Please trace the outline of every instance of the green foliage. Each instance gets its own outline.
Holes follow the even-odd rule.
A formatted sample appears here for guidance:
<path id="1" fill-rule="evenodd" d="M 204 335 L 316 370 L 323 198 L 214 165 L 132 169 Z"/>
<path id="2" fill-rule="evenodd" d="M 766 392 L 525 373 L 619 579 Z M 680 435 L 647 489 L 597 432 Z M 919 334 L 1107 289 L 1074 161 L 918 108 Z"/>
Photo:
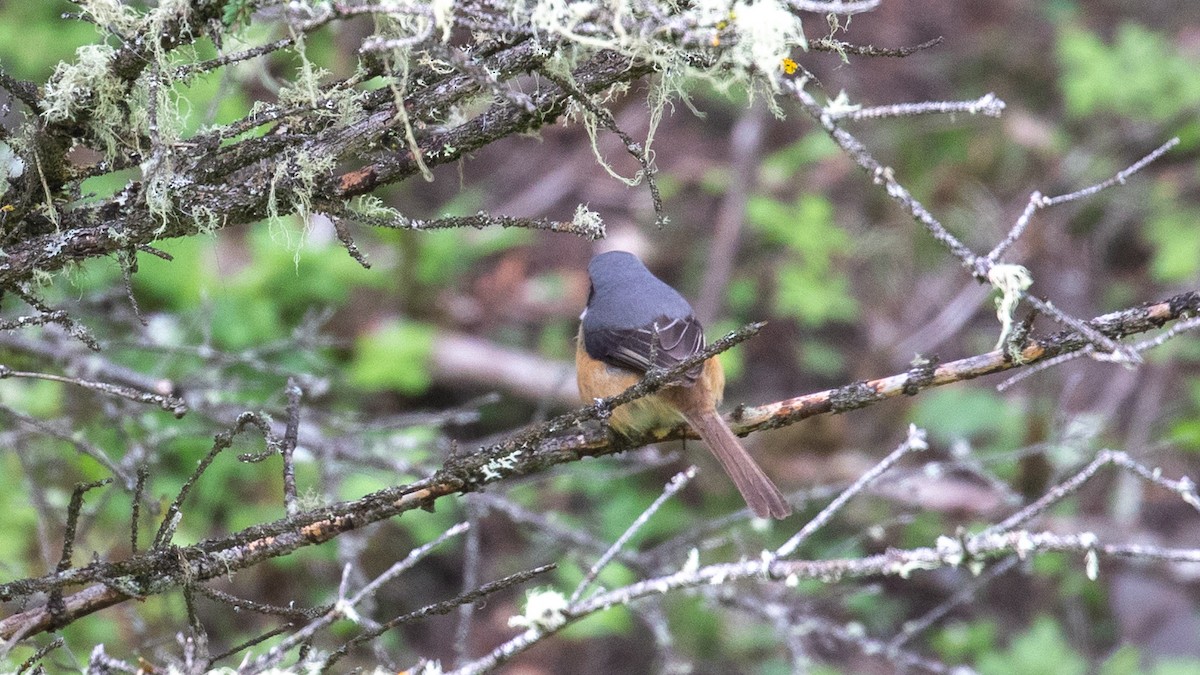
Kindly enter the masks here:
<path id="1" fill-rule="evenodd" d="M 998 628 L 996 622 L 990 618 L 971 622 L 952 622 L 932 634 L 930 641 L 933 648 L 945 662 L 952 664 L 969 663 L 995 651 L 997 642 Z"/>
<path id="2" fill-rule="evenodd" d="M 1193 452 L 1200 452 L 1200 379 L 1193 379 L 1188 389 L 1188 400 L 1190 404 L 1187 414 L 1174 421 L 1170 428 L 1169 435 L 1170 440 L 1184 449 Z"/>
<path id="3" fill-rule="evenodd" d="M 1117 650 L 1102 664 L 1097 675 L 1135 675 L 1142 672 L 1139 650 L 1131 645 L 1124 645 Z"/>
<path id="4" fill-rule="evenodd" d="M 1023 417 L 1021 409 L 992 390 L 980 388 L 943 389 L 924 392 L 916 402 L 911 414 L 913 423 L 928 430 L 932 439 L 939 443 L 948 444 L 964 439 L 972 441 L 975 448 L 984 451 L 1012 450 L 1020 446 L 1023 439 Z"/>
<path id="5" fill-rule="evenodd" d="M 838 348 L 819 338 L 806 339 L 802 344 L 798 346 L 799 354 L 798 361 L 802 370 L 807 373 L 821 376 L 832 377 L 844 371 L 846 365 L 842 353 Z"/>
<path id="6" fill-rule="evenodd" d="M 1008 649 L 1002 652 L 993 652 L 983 655 L 977 663 L 977 670 L 983 675 L 1085 675 L 1088 671 L 1087 661 L 1073 649 L 1055 620 L 1047 615 L 1037 618 L 1027 630 L 1013 640 Z"/>
<path id="7" fill-rule="evenodd" d="M 220 286 L 212 268 L 212 261 L 216 254 L 214 239 L 201 237 L 187 237 L 156 242 L 156 247 L 173 257 L 171 262 L 146 253 L 138 252 L 138 272 L 133 278 L 135 292 L 140 300 L 178 310 L 195 308 L 207 293 Z"/>
<path id="8" fill-rule="evenodd" d="M 58 382 L 33 379 L 2 379 L 0 383 L 0 401 L 17 411 L 36 418 L 48 419 L 61 413 L 63 390 L 64 385 Z"/>
<path id="9" fill-rule="evenodd" d="M 60 61 L 70 58 L 78 47 L 95 40 L 97 32 L 95 28 L 85 22 L 75 21 L 64 22 L 58 18 L 65 12 L 79 11 L 76 4 L 60 0 L 44 0 L 37 2 L 0 2 L 0 65 L 12 76 L 37 81 L 44 81 Z"/>
<path id="10" fill-rule="evenodd" d="M 1058 43 L 1058 56 L 1062 69 L 1060 81 L 1067 113 L 1079 120 L 1101 111 L 1141 120 L 1167 121 L 1200 107 L 1200 78 L 1196 77 L 1195 60 L 1179 53 L 1169 41 L 1161 35 L 1137 24 L 1125 23 L 1117 27 L 1113 44 L 1105 44 L 1099 37 L 1078 27 L 1067 26 L 1062 29 Z"/>
<path id="11" fill-rule="evenodd" d="M 848 278 L 838 266 L 839 259 L 849 255 L 852 249 L 850 237 L 833 223 L 833 206 L 826 197 L 801 193 L 793 203 L 786 203 L 761 195 L 752 196 L 747 205 L 747 221 L 771 247 L 779 247 L 785 255 L 774 271 L 774 311 L 781 316 L 792 317 L 809 326 L 816 327 L 835 320 L 850 320 L 856 315 L 857 303 L 850 293 Z"/>
<path id="12" fill-rule="evenodd" d="M 850 236 L 834 222 L 834 207 L 825 196 L 801 193 L 790 203 L 764 195 L 752 195 L 746 205 L 746 221 L 771 249 L 782 251 L 773 269 L 774 282 L 773 311 L 781 316 L 792 317 L 810 327 L 818 327 L 831 321 L 847 321 L 857 315 L 858 306 L 852 295 L 845 270 L 840 268 L 840 260 L 851 255 L 852 248 Z M 806 168 L 836 152 L 833 142 L 823 132 L 811 134 L 767 156 L 760 170 L 761 184 L 769 190 L 787 190 Z M 752 281 L 737 278 L 730 288 L 730 304 L 735 309 L 754 300 L 760 293 Z"/>
<path id="13" fill-rule="evenodd" d="M 362 335 L 356 342 L 353 356 L 348 368 L 349 381 L 356 386 L 369 391 L 393 390 L 405 394 L 414 395 L 422 392 L 430 385 L 429 361 L 434 346 L 435 329 L 427 324 L 396 319 L 378 327 L 372 332 Z"/>
<path id="14" fill-rule="evenodd" d="M 822 132 L 812 132 L 786 146 L 767 155 L 759 167 L 759 177 L 761 184 L 770 189 L 781 189 L 793 184 L 803 170 L 827 158 L 837 155 L 840 151 L 830 137 Z"/>
<path id="15" fill-rule="evenodd" d="M 230 0 L 223 9 L 222 20 L 224 25 L 233 27 L 241 24 L 248 23 L 253 15 L 254 3 L 250 0 Z"/>
<path id="16" fill-rule="evenodd" d="M 1200 272 L 1200 226 L 1200 209 L 1189 209 L 1176 202 L 1168 204 L 1158 201 L 1157 206 L 1146 220 L 1144 235 L 1155 248 L 1150 267 L 1151 274 L 1156 280 L 1166 283 L 1182 283 L 1196 279 Z"/>
<path id="17" fill-rule="evenodd" d="M 357 288 L 379 288 L 387 286 L 386 271 L 375 268 L 367 270 L 347 255 L 339 243 L 331 240 L 318 243 L 309 238 L 302 249 L 292 252 L 262 228 L 255 228 L 249 232 L 248 241 L 253 260 L 235 279 L 239 296 L 269 296 L 280 309 L 282 316 L 298 317 L 315 303 L 341 307 L 349 300 L 351 292 Z"/>
<path id="18" fill-rule="evenodd" d="M 214 343 L 219 347 L 237 349 L 260 345 L 282 337 L 315 305 L 337 307 L 346 304 L 353 289 L 385 285 L 388 280 L 376 270 L 365 270 L 345 253 L 336 242 L 315 243 L 310 239 L 303 248 L 293 251 L 274 240 L 266 228 L 251 229 L 246 235 L 244 252 L 250 259 L 233 260 L 212 240 L 201 236 L 162 241 L 159 246 L 175 258 L 171 263 L 147 254 L 139 254 L 139 271 L 133 278 L 138 299 L 150 307 L 159 304 L 177 311 L 192 311 L 206 301 L 212 306 L 211 329 Z"/>

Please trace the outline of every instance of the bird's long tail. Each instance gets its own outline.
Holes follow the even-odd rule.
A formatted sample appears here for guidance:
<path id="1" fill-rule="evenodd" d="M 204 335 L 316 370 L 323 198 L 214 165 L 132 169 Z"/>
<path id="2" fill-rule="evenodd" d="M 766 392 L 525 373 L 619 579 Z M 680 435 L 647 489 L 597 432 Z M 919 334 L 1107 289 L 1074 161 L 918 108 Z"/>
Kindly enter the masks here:
<path id="1" fill-rule="evenodd" d="M 785 518 L 792 513 L 791 507 L 784 498 L 780 491 L 744 448 L 736 436 L 713 408 L 697 410 L 688 410 L 683 413 L 689 423 L 701 437 L 720 462 L 752 511 L 759 517 Z"/>

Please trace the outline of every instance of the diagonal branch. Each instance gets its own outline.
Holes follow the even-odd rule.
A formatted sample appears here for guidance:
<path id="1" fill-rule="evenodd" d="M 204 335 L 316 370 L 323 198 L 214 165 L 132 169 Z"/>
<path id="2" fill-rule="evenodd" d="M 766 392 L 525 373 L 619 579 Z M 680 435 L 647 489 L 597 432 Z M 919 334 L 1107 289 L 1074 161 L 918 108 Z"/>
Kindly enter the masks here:
<path id="1" fill-rule="evenodd" d="M 68 622 L 140 595 L 160 593 L 180 587 L 187 578 L 192 584 L 225 575 L 415 509 L 432 508 L 436 500 L 452 494 L 470 492 L 501 479 L 542 472 L 554 466 L 593 456 L 603 456 L 650 443 L 689 437 L 686 427 L 649 430 L 627 445 L 615 446 L 604 429 L 581 427 L 580 422 L 604 418 L 612 408 L 668 385 L 677 374 L 668 371 L 651 373 L 631 389 L 540 425 L 468 456 L 451 459 L 431 477 L 409 484 L 387 488 L 353 501 L 328 505 L 188 547 L 161 546 L 118 562 L 97 562 L 41 577 L 0 584 L 0 601 L 83 584 L 93 584 L 65 598 L 56 618 Z M 914 395 L 923 389 L 1001 372 L 1083 348 L 1091 342 L 1073 331 L 1064 331 L 1026 343 L 1017 362 L 999 350 L 945 364 L 922 363 L 905 373 L 755 407 L 736 409 L 732 428 L 741 434 L 788 425 L 818 414 L 847 411 L 900 395 Z M 1088 322 L 1092 329 L 1113 337 L 1146 332 L 1200 312 L 1200 291 L 1192 291 L 1167 300 L 1100 316 Z M 44 604 L 0 620 L 0 639 L 49 631 L 55 619 Z M 704 360 L 754 333 L 745 329 L 716 342 L 697 358 Z M 1109 555 L 1134 555 L 1136 551 L 1112 549 Z M 690 360 L 679 365 L 683 372 L 694 365 Z"/>

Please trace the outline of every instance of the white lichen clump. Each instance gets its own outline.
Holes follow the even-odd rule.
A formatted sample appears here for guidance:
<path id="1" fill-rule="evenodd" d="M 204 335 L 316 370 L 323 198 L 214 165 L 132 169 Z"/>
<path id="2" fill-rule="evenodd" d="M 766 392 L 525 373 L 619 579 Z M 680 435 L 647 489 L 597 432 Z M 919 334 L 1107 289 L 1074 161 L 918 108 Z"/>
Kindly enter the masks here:
<path id="1" fill-rule="evenodd" d="M 526 607 L 524 613 L 519 616 L 510 617 L 508 623 L 510 627 L 514 627 L 546 631 L 554 630 L 564 624 L 566 620 L 564 613 L 569 605 L 567 597 L 558 591 L 534 589 L 527 594 Z"/>

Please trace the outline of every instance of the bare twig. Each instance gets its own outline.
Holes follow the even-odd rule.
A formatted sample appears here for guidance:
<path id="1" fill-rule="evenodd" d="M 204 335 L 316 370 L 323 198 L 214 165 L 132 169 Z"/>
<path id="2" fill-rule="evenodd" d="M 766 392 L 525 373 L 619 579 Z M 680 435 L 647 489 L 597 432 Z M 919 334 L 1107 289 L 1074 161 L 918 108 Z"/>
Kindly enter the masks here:
<path id="1" fill-rule="evenodd" d="M 989 281 L 988 273 L 994 262 L 990 256 L 976 256 L 970 249 L 951 233 L 896 179 L 893 170 L 879 163 L 856 138 L 837 125 L 837 109 L 820 106 L 804 88 L 805 82 L 786 80 L 782 84 L 785 90 L 795 97 L 807 113 L 818 122 L 846 154 L 871 176 L 873 181 L 884 186 L 889 197 L 898 203 L 928 230 L 930 234 L 959 260 L 978 281 Z M 1115 360 L 1133 365 L 1141 361 L 1138 355 L 1079 320 L 1064 313 L 1051 303 L 1032 296 L 1025 296 L 1026 301 L 1041 312 L 1078 332 Z M 1108 186 L 1118 184 L 1172 147 L 1176 143 L 1174 139 L 1108 181 L 1057 199 L 1056 203 L 1095 193 Z M 1014 240 L 1024 228 L 1028 218 L 1019 221 L 1010 237 Z M 1031 199 L 1026 214 L 1035 208 L 1035 201 Z"/>
<path id="2" fill-rule="evenodd" d="M 88 442 L 67 431 L 57 428 L 58 425 L 43 421 L 15 410 L 7 406 L 0 404 L 0 413 L 14 419 L 38 432 L 70 444 L 81 454 L 91 458 L 120 479 L 123 485 L 129 485 L 128 476 L 121 466 L 112 460 L 103 449 L 96 445 Z"/>
<path id="3" fill-rule="evenodd" d="M 880 4 L 881 0 L 849 0 L 845 1 L 837 0 L 786 0 L 787 5 L 796 10 L 823 14 L 850 15 L 869 11 L 875 8 Z"/>
<path id="4" fill-rule="evenodd" d="M 463 582 L 464 592 L 477 586 L 481 571 L 482 541 L 480 524 L 482 515 L 487 511 L 476 502 L 477 494 L 468 496 L 464 501 L 464 509 L 470 526 L 466 534 L 463 550 Z M 470 636 L 475 610 L 474 603 L 465 603 L 459 606 L 454 639 L 455 649 L 455 663 L 461 663 L 469 656 Z"/>
<path id="5" fill-rule="evenodd" d="M 445 614 L 464 604 L 475 602 L 499 591 L 525 582 L 534 577 L 556 569 L 556 565 L 550 564 L 513 574 L 446 601 L 429 605 L 419 610 L 397 617 L 382 624 L 378 628 L 355 637 L 330 654 L 321 665 L 321 670 L 326 670 L 348 653 L 349 649 L 377 637 L 397 626 L 412 622 L 432 615 Z"/>
<path id="6" fill-rule="evenodd" d="M 185 401 L 178 397 L 133 389 L 125 386 L 52 374 L 12 370 L 7 366 L 0 364 L 0 379 L 13 378 L 39 379 L 69 384 L 101 393 L 140 403 L 152 404 L 173 413 L 177 419 L 186 414 L 188 409 Z"/>
<path id="7" fill-rule="evenodd" d="M 233 429 L 216 435 L 211 450 L 198 464 L 196 469 L 180 489 L 176 497 L 168 508 L 151 547 L 156 549 L 168 545 L 179 523 L 181 508 L 192 488 L 219 453 L 232 445 L 234 437 L 244 431 L 247 426 L 254 426 L 264 434 L 269 448 L 278 445 L 265 418 L 258 413 L 242 413 Z"/>
<path id="8" fill-rule="evenodd" d="M 197 584 L 192 587 L 192 590 L 212 600 L 229 606 L 239 610 L 245 610 L 271 616 L 278 616 L 294 620 L 312 620 L 331 610 L 334 605 L 328 605 L 310 608 L 300 608 L 289 606 L 279 606 L 251 601 L 201 584 Z"/>
<path id="9" fill-rule="evenodd" d="M 677 493 L 693 479 L 697 471 L 696 467 L 692 466 L 674 476 L 662 492 L 634 521 L 597 561 L 591 567 L 577 586 L 568 602 L 574 604 L 581 598 L 584 592 L 596 579 L 603 570 L 624 547 L 628 542 L 657 511 L 665 501 Z"/>
<path id="10" fill-rule="evenodd" d="M 626 606 L 638 599 L 665 594 L 675 590 L 722 584 L 745 579 L 770 580 L 793 584 L 801 580 L 817 580 L 830 584 L 844 579 L 883 576 L 907 577 L 917 572 L 959 566 L 965 563 L 1012 555 L 1055 552 L 1077 553 L 1089 557 L 1125 557 L 1136 555 L 1157 560 L 1200 562 L 1200 549 L 1169 549 L 1100 544 L 1093 534 L 1071 535 L 1017 531 L 971 539 L 966 545 L 948 537 L 939 538 L 936 548 L 893 549 L 882 554 L 852 559 L 809 561 L 787 560 L 767 554 L 760 559 L 683 569 L 674 573 L 637 582 L 622 588 L 597 594 L 577 603 L 567 605 L 555 611 L 550 618 L 529 627 L 485 656 L 451 672 L 455 675 L 472 675 L 491 671 L 568 625 L 592 614 L 617 606 Z"/>
<path id="11" fill-rule="evenodd" d="M 288 399 L 287 409 L 287 419 L 285 431 L 281 446 L 281 452 L 283 460 L 283 491 L 286 512 L 290 515 L 296 513 L 298 509 L 294 462 L 293 457 L 297 445 L 300 422 L 300 409 L 302 390 L 294 378 L 289 378 L 287 384 L 286 391 Z"/>
<path id="12" fill-rule="evenodd" d="M 1002 521 L 987 528 L 977 535 L 974 539 L 982 538 L 1012 530 L 1036 518 L 1053 506 L 1079 490 L 1086 483 L 1101 469 L 1109 465 L 1115 465 L 1138 476 L 1151 483 L 1175 493 L 1186 503 L 1200 512 L 1200 501 L 1195 482 L 1186 476 L 1176 480 L 1164 479 L 1158 470 L 1151 470 L 1134 460 L 1125 452 L 1110 450 L 1101 450 L 1093 461 L 1069 479 L 1056 486 L 1036 501 L 1020 510 Z"/>
<path id="13" fill-rule="evenodd" d="M 917 103 L 904 103 L 864 108 L 855 106 L 830 110 L 833 119 L 845 119 L 857 121 L 936 114 L 955 114 L 982 115 L 988 117 L 1000 117 L 1007 105 L 991 92 L 973 101 L 933 101 Z"/>
<path id="14" fill-rule="evenodd" d="M 614 133 L 623 143 L 627 151 L 641 165 L 641 177 L 644 177 L 651 195 L 657 226 L 661 227 L 667 224 L 662 197 L 655 178 L 655 170 L 650 152 L 618 126 L 610 111 L 600 105 L 589 95 L 568 79 L 543 68 L 541 74 L 566 92 L 596 119 L 599 124 Z"/>
<path id="15" fill-rule="evenodd" d="M 814 533 L 826 524 L 852 498 L 867 488 L 908 454 L 928 449 L 925 437 L 925 431 L 910 424 L 906 439 L 886 457 L 858 479 L 847 489 L 843 491 L 824 509 L 798 532 L 775 551 L 774 556 L 785 557 L 790 555 Z"/>
<path id="16" fill-rule="evenodd" d="M 903 58 L 939 45 L 945 40 L 940 36 L 917 45 L 897 48 L 883 48 L 867 45 L 857 45 L 826 37 L 809 41 L 809 49 L 814 51 L 835 52 L 833 53 L 878 57 L 894 57 Z"/>
<path id="17" fill-rule="evenodd" d="M 135 485 L 132 498 L 130 521 L 130 554 L 137 554 L 139 550 L 140 515 L 141 503 L 144 496 L 144 492 L 146 481 L 148 477 L 148 468 L 144 465 L 139 465 L 137 471 Z"/>
<path id="18" fill-rule="evenodd" d="M 905 622 L 902 631 L 886 644 L 889 657 L 915 637 L 927 630 L 959 606 L 974 599 L 978 592 L 998 577 L 1010 570 L 1019 562 L 1020 557 L 1012 556 L 990 567 L 984 572 L 976 576 L 960 588 L 951 596 L 917 619 Z"/>
<path id="19" fill-rule="evenodd" d="M 64 645 L 64 638 L 58 637 L 41 647 L 30 657 L 24 662 L 16 672 L 17 675 L 21 675 L 33 667 L 50 653 Z"/>
<path id="20" fill-rule="evenodd" d="M 466 523 L 460 523 L 448 529 L 432 541 L 411 551 L 404 559 L 396 563 L 353 596 L 348 598 L 342 595 L 329 611 L 309 623 L 244 667 L 241 672 L 253 674 L 263 672 L 276 664 L 291 650 L 310 639 L 318 631 L 343 618 L 356 621 L 359 617 L 353 608 L 366 598 L 374 595 L 379 588 L 397 576 L 410 569 L 423 559 L 433 550 L 451 538 L 467 530 Z"/>
<path id="21" fill-rule="evenodd" d="M 491 215 L 482 213 L 470 216 L 457 216 L 426 220 L 403 218 L 386 219 L 353 212 L 346 212 L 346 216 L 368 225 L 383 228 L 417 230 L 432 230 L 465 228 L 482 229 L 490 227 L 534 229 L 563 233 L 575 234 L 590 240 L 597 240 L 604 236 L 603 225 L 593 221 L 579 222 Z"/>

